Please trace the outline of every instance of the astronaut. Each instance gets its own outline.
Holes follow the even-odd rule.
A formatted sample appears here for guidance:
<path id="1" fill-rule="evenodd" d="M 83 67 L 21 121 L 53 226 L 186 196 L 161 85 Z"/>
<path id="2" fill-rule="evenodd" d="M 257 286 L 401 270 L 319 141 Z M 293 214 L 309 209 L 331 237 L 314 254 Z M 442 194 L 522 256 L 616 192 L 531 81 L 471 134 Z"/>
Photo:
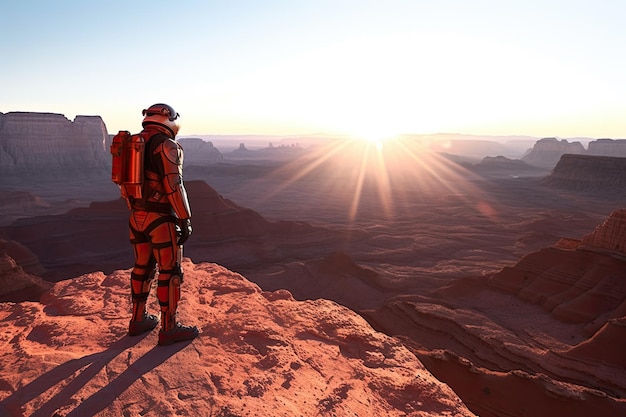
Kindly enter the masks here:
<path id="1" fill-rule="evenodd" d="M 176 320 L 176 313 L 180 295 L 180 287 L 183 280 L 183 272 L 181 268 L 182 246 L 192 232 L 191 221 L 191 211 L 182 177 L 183 153 L 182 147 L 174 140 L 179 128 L 179 115 L 171 106 L 164 104 L 155 104 L 142 111 L 144 118 L 142 122 L 143 129 L 140 134 L 145 140 L 145 146 L 143 164 L 143 182 L 141 198 L 125 196 L 130 209 L 130 241 L 134 251 L 135 263 L 131 275 L 132 316 L 128 331 L 129 335 L 139 335 L 157 327 L 159 320 L 157 316 L 146 311 L 146 303 L 158 264 L 158 274 L 157 297 L 161 312 L 161 326 L 158 339 L 158 345 L 167 345 L 177 342 L 194 339 L 199 333 L 197 326 L 184 326 Z"/>

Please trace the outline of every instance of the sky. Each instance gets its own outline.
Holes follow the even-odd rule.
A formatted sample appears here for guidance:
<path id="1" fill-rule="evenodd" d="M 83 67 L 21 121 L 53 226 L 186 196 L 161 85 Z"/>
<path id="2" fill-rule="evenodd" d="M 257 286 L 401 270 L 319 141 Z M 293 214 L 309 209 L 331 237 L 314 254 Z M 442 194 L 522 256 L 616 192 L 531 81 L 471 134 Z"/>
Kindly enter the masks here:
<path id="1" fill-rule="evenodd" d="M 510 135 L 626 138 L 626 0 L 607 0 L 437 0 L 283 0 L 165 1 L 156 0 L 62 1 L 2 0 L 0 19 L 0 112 L 23 111 L 62 113 L 71 120 L 77 115 L 101 115 L 109 132 L 140 130 L 141 110 L 159 101 L 172 105 L 181 115 L 181 134 L 251 134 L 278 135 L 336 133 L 374 137 L 405 133 L 427 134 L 440 132 L 482 135 Z"/>

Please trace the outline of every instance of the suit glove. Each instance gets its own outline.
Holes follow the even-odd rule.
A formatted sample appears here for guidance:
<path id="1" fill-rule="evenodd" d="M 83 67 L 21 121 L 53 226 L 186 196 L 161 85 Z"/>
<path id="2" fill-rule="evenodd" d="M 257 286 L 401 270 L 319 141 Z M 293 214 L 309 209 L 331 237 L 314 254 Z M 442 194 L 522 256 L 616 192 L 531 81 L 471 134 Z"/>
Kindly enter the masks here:
<path id="1" fill-rule="evenodd" d="M 191 219 L 181 219 L 183 220 L 179 220 L 177 227 L 179 233 L 179 237 L 177 243 L 178 245 L 182 245 L 185 243 L 192 233 Z"/>

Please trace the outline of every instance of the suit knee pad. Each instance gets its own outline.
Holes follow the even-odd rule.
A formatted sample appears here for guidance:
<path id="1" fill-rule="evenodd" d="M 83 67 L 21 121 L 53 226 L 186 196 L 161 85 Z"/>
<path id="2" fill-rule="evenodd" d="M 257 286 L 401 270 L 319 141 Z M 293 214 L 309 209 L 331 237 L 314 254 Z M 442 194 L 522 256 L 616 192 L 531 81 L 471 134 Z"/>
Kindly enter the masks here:
<path id="1" fill-rule="evenodd" d="M 131 273 L 131 293 L 133 301 L 146 301 L 150 292 L 151 284 L 156 272 L 153 265 L 151 270 L 150 266 L 136 265 Z"/>

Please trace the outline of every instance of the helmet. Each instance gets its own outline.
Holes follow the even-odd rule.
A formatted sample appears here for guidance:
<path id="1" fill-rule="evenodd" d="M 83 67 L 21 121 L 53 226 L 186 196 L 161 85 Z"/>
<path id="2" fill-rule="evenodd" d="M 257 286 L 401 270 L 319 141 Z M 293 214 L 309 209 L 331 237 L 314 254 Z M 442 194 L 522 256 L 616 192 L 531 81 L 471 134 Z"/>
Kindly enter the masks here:
<path id="1" fill-rule="evenodd" d="M 144 118 L 142 122 L 142 127 L 151 124 L 155 124 L 160 125 L 168 129 L 175 137 L 178 132 L 180 127 L 178 120 L 180 116 L 172 107 L 166 104 L 158 103 L 160 104 L 155 104 L 142 111 Z"/>

